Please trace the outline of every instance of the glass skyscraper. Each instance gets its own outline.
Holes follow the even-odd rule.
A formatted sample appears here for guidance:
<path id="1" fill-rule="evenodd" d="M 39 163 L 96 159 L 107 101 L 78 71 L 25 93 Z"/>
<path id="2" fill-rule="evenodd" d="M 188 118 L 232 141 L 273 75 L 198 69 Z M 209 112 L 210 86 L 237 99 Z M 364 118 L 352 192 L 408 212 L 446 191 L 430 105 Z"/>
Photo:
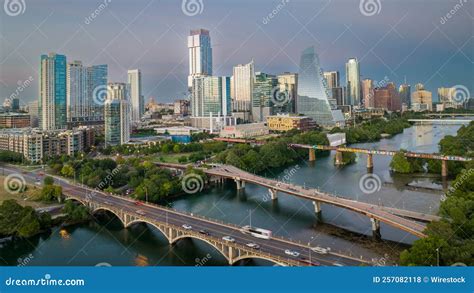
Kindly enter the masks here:
<path id="1" fill-rule="evenodd" d="M 208 30 L 202 29 L 197 30 L 192 30 L 188 38 L 189 62 L 189 68 L 188 87 L 191 88 L 193 84 L 193 79 L 197 77 L 206 76 L 212 76 L 212 51 L 210 35 Z"/>
<path id="2" fill-rule="evenodd" d="M 66 96 L 66 56 L 53 53 L 46 55 L 41 55 L 40 76 L 40 96 L 38 106 L 40 115 L 39 118 L 40 127 L 44 130 L 64 129 L 67 127 Z"/>
<path id="3" fill-rule="evenodd" d="M 88 67 L 88 89 L 89 105 L 91 105 L 90 110 L 90 116 L 91 120 L 98 121 L 104 119 L 104 107 L 99 98 L 96 96 L 94 100 L 94 89 L 99 89 L 107 87 L 108 79 L 108 66 L 105 64 L 101 65 L 96 65 Z"/>
<path id="4" fill-rule="evenodd" d="M 360 79 L 360 72 L 359 63 L 357 58 L 350 58 L 346 64 L 346 75 L 347 97 L 347 103 L 351 105 L 358 105 L 361 103 L 360 94 L 361 96 Z"/>
<path id="5" fill-rule="evenodd" d="M 334 113 L 329 102 L 329 97 L 330 97 L 323 74 L 320 68 L 319 58 L 313 46 L 303 50 L 300 61 L 300 70 L 298 75 L 297 96 L 297 112 L 313 119 L 317 123 L 322 126 L 327 127 L 335 126 L 337 124 L 333 115 Z"/>
<path id="6" fill-rule="evenodd" d="M 252 120 L 255 122 L 261 122 L 265 121 L 265 117 L 272 115 L 272 110 L 273 106 L 272 96 L 277 88 L 278 83 L 278 79 L 274 75 L 270 75 L 265 73 L 258 72 L 255 76 L 254 86 L 253 86 L 252 109 Z"/>

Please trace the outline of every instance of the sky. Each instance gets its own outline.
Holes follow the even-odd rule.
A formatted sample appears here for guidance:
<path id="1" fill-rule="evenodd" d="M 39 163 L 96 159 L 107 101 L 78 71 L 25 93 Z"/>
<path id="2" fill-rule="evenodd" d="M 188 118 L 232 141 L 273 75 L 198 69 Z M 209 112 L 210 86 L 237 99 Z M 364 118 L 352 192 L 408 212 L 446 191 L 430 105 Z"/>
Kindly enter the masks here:
<path id="1" fill-rule="evenodd" d="M 146 100 L 153 96 L 157 102 L 169 102 L 186 96 L 188 67 L 187 37 L 191 29 L 203 28 L 210 30 L 213 53 L 213 75 L 231 75 L 233 66 L 255 60 L 255 70 L 271 74 L 286 72 L 298 72 L 300 53 L 309 46 L 314 45 L 318 53 L 323 71 L 339 70 L 341 83 L 345 83 L 345 62 L 352 57 L 359 58 L 361 77 L 377 81 L 388 80 L 398 85 L 406 80 L 411 85 L 421 82 L 436 97 L 437 88 L 461 85 L 474 94 L 474 0 L 246 0 L 3 0 L 0 15 L 0 102 L 17 91 L 23 104 L 38 99 L 38 76 L 40 55 L 54 52 L 67 55 L 68 61 L 80 60 L 86 65 L 109 64 L 109 82 L 126 82 L 128 69 L 141 68 L 143 93 Z M 18 10 L 9 2 L 16 2 Z M 25 86 L 26 79 L 32 81 Z"/>

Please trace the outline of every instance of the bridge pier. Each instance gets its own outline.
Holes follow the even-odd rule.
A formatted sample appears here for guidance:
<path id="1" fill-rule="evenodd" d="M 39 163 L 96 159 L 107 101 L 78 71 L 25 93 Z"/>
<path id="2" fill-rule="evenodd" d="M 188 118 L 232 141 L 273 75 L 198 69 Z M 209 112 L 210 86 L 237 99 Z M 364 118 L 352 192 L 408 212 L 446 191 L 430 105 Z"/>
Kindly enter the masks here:
<path id="1" fill-rule="evenodd" d="M 278 191 L 277 190 L 269 188 L 268 190 L 272 200 L 277 200 L 278 198 L 278 193 L 277 195 Z"/>
<path id="2" fill-rule="evenodd" d="M 321 215 L 322 212 L 321 207 L 321 203 L 318 201 L 313 201 L 314 208 L 315 212 L 318 216 Z"/>
<path id="3" fill-rule="evenodd" d="M 369 172 L 372 172 L 373 170 L 373 156 L 372 154 L 368 154 L 367 159 L 367 168 Z"/>
<path id="4" fill-rule="evenodd" d="M 309 150 L 309 161 L 311 162 L 316 160 L 316 158 L 315 149 L 311 148 Z"/>
<path id="5" fill-rule="evenodd" d="M 237 179 L 235 179 L 236 184 L 237 188 L 237 190 L 241 190 L 245 188 L 245 181 Z"/>
<path id="6" fill-rule="evenodd" d="M 341 151 L 336 151 L 335 160 L 335 165 L 341 165 L 345 164 L 343 162 L 343 156 Z"/>
<path id="7" fill-rule="evenodd" d="M 371 220 L 372 232 L 373 238 L 377 240 L 381 239 L 380 226 L 380 221 L 376 219 L 372 218 L 369 219 Z"/>
<path id="8" fill-rule="evenodd" d="M 447 160 L 442 160 L 441 163 L 441 174 L 443 178 L 446 178 L 448 175 L 448 169 L 447 162 L 448 164 Z"/>

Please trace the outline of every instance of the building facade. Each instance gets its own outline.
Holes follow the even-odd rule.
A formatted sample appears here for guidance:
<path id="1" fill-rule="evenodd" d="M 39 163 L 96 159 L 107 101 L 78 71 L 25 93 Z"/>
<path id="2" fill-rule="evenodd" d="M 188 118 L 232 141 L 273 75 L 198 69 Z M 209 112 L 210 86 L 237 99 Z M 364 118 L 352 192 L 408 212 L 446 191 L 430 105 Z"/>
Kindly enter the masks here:
<path id="1" fill-rule="evenodd" d="M 47 55 L 41 55 L 40 72 L 40 86 L 39 109 L 39 122 L 41 129 L 46 130 L 66 129 L 67 125 L 66 92 L 66 56 L 54 53 L 50 53 Z"/>
<path id="2" fill-rule="evenodd" d="M 269 134 L 269 130 L 267 126 L 266 126 L 264 122 L 260 122 L 258 123 L 254 123 L 242 124 L 224 127 L 220 132 L 219 136 L 227 138 L 253 138 Z"/>
<path id="3" fill-rule="evenodd" d="M 375 108 L 379 108 L 390 111 L 401 111 L 401 105 L 400 100 L 397 89 L 396 90 L 395 84 L 390 82 L 386 86 L 373 89 L 374 95 L 374 102 Z"/>
<path id="4" fill-rule="evenodd" d="M 399 93 L 400 99 L 402 104 L 404 104 L 408 107 L 410 107 L 411 103 L 411 87 L 409 84 L 403 83 L 405 84 L 401 84 L 399 88 Z"/>
<path id="5" fill-rule="evenodd" d="M 108 146 L 119 145 L 124 144 L 130 141 L 130 135 L 131 131 L 130 124 L 131 119 L 130 116 L 130 103 L 128 93 L 128 86 L 124 83 L 108 83 L 108 96 L 104 106 L 105 136 L 105 145 Z"/>
<path id="6" fill-rule="evenodd" d="M 11 112 L 7 113 L 1 113 L 0 116 L 0 128 L 26 128 L 31 126 L 30 115 L 31 114 L 21 113 L 16 113 Z"/>
<path id="7" fill-rule="evenodd" d="M 287 114 L 280 114 L 266 117 L 269 130 L 274 131 L 287 131 L 295 129 L 297 130 L 306 131 L 316 128 L 316 124 L 311 118 L 303 116 L 298 116 Z"/>
<path id="8" fill-rule="evenodd" d="M 282 105 L 279 105 L 279 109 L 275 112 L 290 113 L 296 113 L 297 98 L 297 94 L 298 74 L 286 72 L 277 76 L 279 89 L 279 93 L 283 93 L 283 97 L 284 97 Z"/>
<path id="9" fill-rule="evenodd" d="M 142 94 L 142 84 L 141 71 L 138 69 L 128 70 L 128 79 L 129 91 L 131 107 L 131 116 L 132 122 L 139 122 L 144 113 L 144 97 Z"/>
<path id="10" fill-rule="evenodd" d="M 261 122 L 265 121 L 265 117 L 273 115 L 273 109 L 275 100 L 278 99 L 273 95 L 278 94 L 277 88 L 278 84 L 278 80 L 275 75 L 271 75 L 264 73 L 258 72 L 255 76 L 252 101 L 252 122 Z"/>
<path id="11" fill-rule="evenodd" d="M 418 112 L 421 111 L 432 111 L 433 103 L 432 98 L 432 94 L 431 92 L 424 89 L 423 85 L 419 84 L 417 84 L 417 90 L 412 93 L 411 98 L 411 109 Z"/>
<path id="12" fill-rule="evenodd" d="M 361 92 L 360 87 L 360 72 L 359 63 L 357 58 L 350 58 L 346 64 L 346 76 L 347 98 L 347 103 L 351 105 L 359 105 L 361 102 L 360 96 Z"/>
<path id="13" fill-rule="evenodd" d="M 240 64 L 233 67 L 233 74 L 231 82 L 232 109 L 233 112 L 250 112 L 251 108 L 251 103 L 253 95 L 254 79 L 255 79 L 254 64 L 253 59 L 250 63 L 246 64 Z"/>
<path id="14" fill-rule="evenodd" d="M 363 104 L 365 108 L 372 108 L 375 106 L 374 99 L 374 95 L 373 90 L 374 86 L 373 84 L 373 80 L 369 79 L 364 79 L 362 82 L 362 94 Z"/>
<path id="15" fill-rule="evenodd" d="M 197 77 L 208 76 L 212 76 L 212 53 L 211 40 L 210 35 L 208 30 L 202 29 L 198 29 L 196 30 L 191 30 L 190 34 L 188 37 L 189 65 L 188 87 L 191 88 L 193 85 L 193 79 Z"/>

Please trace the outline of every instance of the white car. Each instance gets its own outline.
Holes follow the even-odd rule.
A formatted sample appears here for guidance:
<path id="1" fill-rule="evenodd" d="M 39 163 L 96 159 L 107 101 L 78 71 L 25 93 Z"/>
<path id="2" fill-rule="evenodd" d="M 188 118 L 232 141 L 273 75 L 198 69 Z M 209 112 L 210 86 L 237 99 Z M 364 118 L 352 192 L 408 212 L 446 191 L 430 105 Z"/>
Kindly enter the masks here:
<path id="1" fill-rule="evenodd" d="M 259 249 L 260 247 L 258 244 L 254 243 L 247 243 L 246 246 L 247 246 L 254 249 Z"/>
<path id="2" fill-rule="evenodd" d="M 145 212 L 141 210 L 137 210 L 136 213 L 141 215 L 145 215 Z"/>
<path id="3" fill-rule="evenodd" d="M 326 254 L 330 251 L 328 250 L 330 249 L 324 248 L 318 246 L 316 247 L 311 248 L 311 250 L 317 253 L 322 254 Z"/>
<path id="4" fill-rule="evenodd" d="M 185 224 L 183 224 L 182 227 L 187 230 L 191 230 L 192 228 L 192 226 Z"/>
<path id="5" fill-rule="evenodd" d="M 287 249 L 285 250 L 285 254 L 295 257 L 297 257 L 301 254 L 298 252 Z"/>
<path id="6" fill-rule="evenodd" d="M 221 238 L 224 240 L 230 242 L 235 242 L 235 239 L 229 236 L 225 236 Z"/>

